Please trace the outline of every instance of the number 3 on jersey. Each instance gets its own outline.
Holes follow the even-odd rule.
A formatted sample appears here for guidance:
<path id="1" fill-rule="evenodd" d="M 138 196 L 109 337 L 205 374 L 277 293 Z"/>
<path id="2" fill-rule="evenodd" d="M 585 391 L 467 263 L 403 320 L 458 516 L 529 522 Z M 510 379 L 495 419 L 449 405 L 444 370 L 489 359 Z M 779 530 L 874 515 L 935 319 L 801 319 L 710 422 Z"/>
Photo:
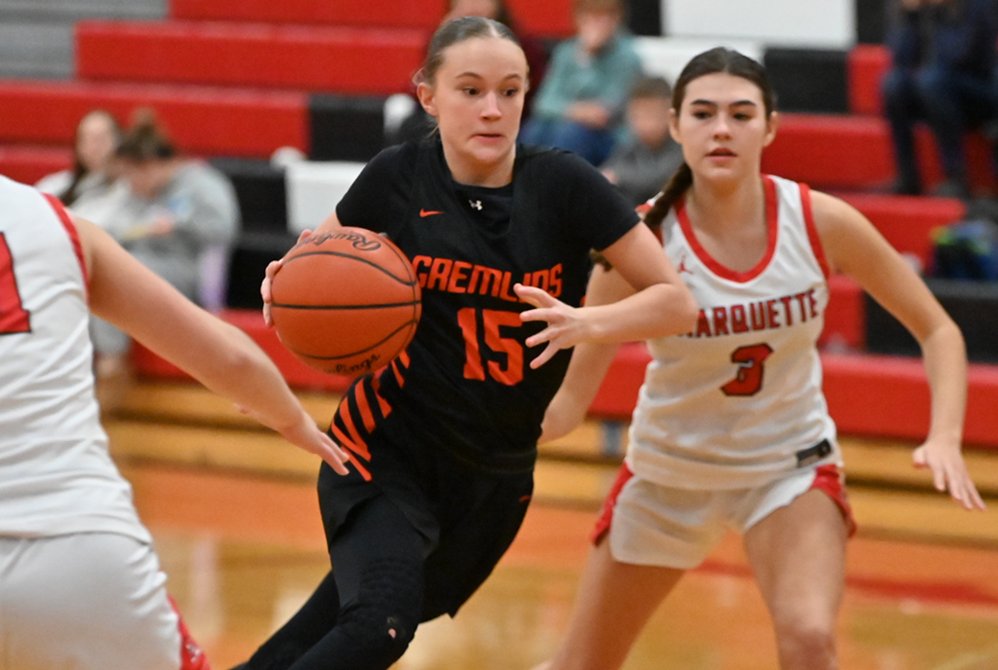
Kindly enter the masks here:
<path id="1" fill-rule="evenodd" d="M 13 269 L 13 259 L 4 234 L 0 232 L 0 335 L 6 334 L 30 332 L 30 315 L 23 307 Z"/>
<path id="2" fill-rule="evenodd" d="M 467 379 L 484 381 L 486 377 L 485 357 L 480 349 L 478 333 L 479 313 L 484 332 L 484 343 L 493 354 L 505 354 L 505 363 L 496 360 L 487 360 L 488 373 L 491 378 L 503 384 L 512 386 L 523 380 L 523 346 L 517 339 L 501 336 L 500 327 L 521 327 L 522 323 L 519 313 L 499 310 L 477 310 L 471 306 L 458 311 L 458 323 L 461 329 L 465 343 L 466 357 L 463 376 Z"/>
<path id="3" fill-rule="evenodd" d="M 727 396 L 753 396 L 762 389 L 764 373 L 764 361 L 773 353 L 773 349 L 766 343 L 739 347 L 732 353 L 730 358 L 732 362 L 738 365 L 738 372 L 734 378 L 720 388 Z"/>

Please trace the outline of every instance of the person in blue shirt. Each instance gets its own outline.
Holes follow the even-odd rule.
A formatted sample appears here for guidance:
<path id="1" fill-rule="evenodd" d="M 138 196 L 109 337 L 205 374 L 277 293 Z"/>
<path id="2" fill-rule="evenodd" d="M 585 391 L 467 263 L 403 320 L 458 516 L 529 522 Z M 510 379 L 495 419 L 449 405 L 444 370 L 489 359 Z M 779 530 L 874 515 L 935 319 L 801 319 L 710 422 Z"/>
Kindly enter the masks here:
<path id="1" fill-rule="evenodd" d="M 632 87 L 642 73 L 642 63 L 633 43 L 633 39 L 622 26 L 624 10 L 621 0 L 575 0 L 574 13 L 577 35 L 555 47 L 543 81 L 534 99 L 531 117 L 522 130 L 521 139 L 525 143 L 551 146 L 574 152 L 594 165 L 600 165 L 609 157 L 614 148 L 616 130 L 620 127 Z"/>
<path id="2" fill-rule="evenodd" d="M 887 40 L 894 63 L 881 82 L 887 117 L 890 123 L 898 171 L 897 193 L 914 195 L 922 193 L 918 161 L 915 154 L 913 129 L 918 120 L 926 120 L 938 143 L 945 180 L 936 191 L 937 195 L 968 198 L 970 194 L 967 177 L 964 142 L 966 132 L 976 127 L 989 128 L 998 117 L 998 79 L 996 75 L 996 42 L 998 38 L 998 22 L 992 0 L 896 0 L 891 7 L 891 24 Z"/>

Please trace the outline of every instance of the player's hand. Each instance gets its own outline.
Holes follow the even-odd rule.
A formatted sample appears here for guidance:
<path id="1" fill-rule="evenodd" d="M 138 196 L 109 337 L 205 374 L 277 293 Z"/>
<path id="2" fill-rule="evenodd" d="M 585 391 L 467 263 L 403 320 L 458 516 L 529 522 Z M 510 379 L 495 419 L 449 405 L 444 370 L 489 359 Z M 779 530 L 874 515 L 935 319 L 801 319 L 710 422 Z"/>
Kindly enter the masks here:
<path id="1" fill-rule="evenodd" d="M 260 291 L 263 302 L 263 317 L 266 325 L 273 326 L 273 322 L 271 314 L 272 290 L 272 282 L 275 275 L 281 268 L 283 264 L 283 259 L 270 262 L 265 271 L 265 276 L 262 282 Z M 299 243 L 312 235 L 312 231 L 307 229 L 301 232 L 297 241 Z"/>
<path id="2" fill-rule="evenodd" d="M 520 299 L 536 307 L 521 313 L 521 320 L 525 322 L 538 321 L 547 322 L 547 328 L 525 340 L 527 347 L 532 347 L 548 342 L 547 348 L 530 362 L 530 369 L 536 369 L 552 358 L 559 350 L 573 347 L 577 344 L 586 339 L 586 321 L 580 316 L 580 311 L 558 300 L 540 288 L 515 284 L 514 290 Z"/>
<path id="3" fill-rule="evenodd" d="M 965 461 L 960 451 L 960 446 L 938 438 L 928 440 L 913 452 L 913 463 L 916 468 L 931 470 L 935 488 L 941 492 L 948 491 L 953 499 L 968 510 L 984 510 L 986 507 L 967 470 Z"/>
<path id="4" fill-rule="evenodd" d="M 315 422 L 303 409 L 299 420 L 293 425 L 278 430 L 283 437 L 292 443 L 310 453 L 318 455 L 340 475 L 349 474 L 345 464 L 349 457 L 328 435 L 320 430 Z"/>

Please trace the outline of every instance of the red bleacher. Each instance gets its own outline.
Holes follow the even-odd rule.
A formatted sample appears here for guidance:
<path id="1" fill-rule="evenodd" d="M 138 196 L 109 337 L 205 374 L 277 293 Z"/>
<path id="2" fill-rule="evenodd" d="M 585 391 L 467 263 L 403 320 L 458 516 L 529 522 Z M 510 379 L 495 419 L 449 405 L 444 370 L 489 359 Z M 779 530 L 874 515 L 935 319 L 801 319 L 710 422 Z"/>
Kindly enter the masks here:
<path id="1" fill-rule="evenodd" d="M 413 75 L 421 65 L 426 43 L 426 32 L 421 30 L 401 29 L 228 23 L 201 21 L 144 22 L 87 21 L 76 24 L 76 69 L 78 77 L 91 80 L 148 81 L 286 88 L 354 94 L 388 94 L 408 90 Z"/>
<path id="2" fill-rule="evenodd" d="M 866 193 L 835 192 L 839 196 L 862 212 L 878 229 L 895 249 L 918 258 L 924 268 L 930 267 L 932 252 L 932 234 L 935 229 L 961 220 L 966 211 L 966 205 L 958 199 L 890 195 Z"/>
<path id="3" fill-rule="evenodd" d="M 762 165 L 765 172 L 808 183 L 822 189 L 885 190 L 895 179 L 894 159 L 888 123 L 881 117 L 850 115 L 819 115 L 782 113 L 776 139 L 763 153 Z M 996 183 L 992 172 L 990 147 L 980 136 L 970 134 L 967 139 L 967 158 L 972 186 L 996 190 Z M 923 183 L 928 189 L 941 182 L 943 177 L 934 141 L 927 127 L 918 127 L 916 131 L 916 149 L 922 171 Z"/>
<path id="4" fill-rule="evenodd" d="M 191 20 L 216 20 L 278 23 L 321 24 L 419 28 L 428 32 L 433 30 L 447 11 L 447 0 L 397 0 L 393 2 L 373 2 L 369 0 L 338 0 L 327 2 L 312 0 L 179 0 L 170 0 L 170 14 L 174 19 Z M 562 37 L 570 35 L 574 29 L 571 16 L 572 0 L 546 0 L 542 3 L 531 0 L 508 0 L 507 4 L 518 26 L 527 34 L 544 37 Z"/>
<path id="5" fill-rule="evenodd" d="M 182 20 L 213 20 L 279 23 L 294 23 L 308 25 L 324 24 L 405 28 L 420 28 L 430 32 L 439 23 L 439 19 L 446 11 L 446 0 L 396 0 L 392 2 L 373 2 L 369 0 L 339 0 L 327 2 L 318 2 L 312 0 L 191 0 L 170 0 L 170 17 Z"/>
<path id="6" fill-rule="evenodd" d="M 841 433 L 914 440 L 923 439 L 927 433 L 929 417 L 929 395 L 925 373 L 920 360 L 898 357 L 823 353 L 822 360 L 824 375 L 824 389 L 829 409 Z M 623 345 L 589 410 L 592 417 L 613 421 L 626 421 L 630 419 L 650 356 L 642 342 Z M 297 360 L 280 343 L 274 331 L 264 325 L 258 311 L 227 310 L 219 314 L 223 319 L 247 332 L 272 358 L 292 386 L 303 389 L 341 393 L 351 384 L 348 379 L 317 372 Z M 970 368 L 965 440 L 968 444 L 982 448 L 998 448 L 998 414 L 992 410 L 998 405 L 998 366 L 972 364 Z M 144 378 L 189 380 L 185 374 L 140 345 L 135 345 L 132 356 L 137 374 Z"/>
<path id="7" fill-rule="evenodd" d="M 860 44 L 850 50 L 847 61 L 849 89 L 848 96 L 850 111 L 855 114 L 879 116 L 883 114 L 883 101 L 880 89 L 881 80 L 890 66 L 890 53 L 883 45 L 866 45 Z"/>
<path id="8" fill-rule="evenodd" d="M 66 148 L 27 146 L 0 146 L 0 174 L 16 181 L 28 184 L 33 184 L 45 176 L 69 168 L 72 163 L 72 152 Z"/>
<path id="9" fill-rule="evenodd" d="M 71 147 L 79 119 L 94 108 L 106 109 L 125 122 L 137 107 L 152 106 L 183 152 L 196 154 L 268 157 L 276 147 L 287 146 L 307 150 L 307 97 L 301 93 L 259 90 L 150 84 L 47 82 L 0 80 L 0 142 L 50 144 Z"/>

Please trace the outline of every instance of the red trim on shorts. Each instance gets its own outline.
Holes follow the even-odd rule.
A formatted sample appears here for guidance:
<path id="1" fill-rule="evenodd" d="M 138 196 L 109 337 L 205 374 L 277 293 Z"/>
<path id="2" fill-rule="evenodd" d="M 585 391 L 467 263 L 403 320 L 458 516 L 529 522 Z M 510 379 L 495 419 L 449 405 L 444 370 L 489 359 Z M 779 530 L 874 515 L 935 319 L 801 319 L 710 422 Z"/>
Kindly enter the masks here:
<path id="1" fill-rule="evenodd" d="M 837 505 L 841 511 L 848 528 L 848 536 L 851 537 L 856 534 L 857 526 L 851 507 L 848 501 L 843 478 L 837 465 L 827 464 L 816 468 L 814 481 L 809 490 L 820 490 L 829 496 Z"/>
<path id="2" fill-rule="evenodd" d="M 625 462 L 621 467 L 616 480 L 610 490 L 604 502 L 598 517 L 594 528 L 590 535 L 590 540 L 593 545 L 597 545 L 609 530 L 611 526 L 612 518 L 617 499 L 621 491 L 626 484 L 633 476 L 633 473 Z"/>
<path id="3" fill-rule="evenodd" d="M 79 263 L 84 282 L 85 289 L 89 296 L 89 278 L 80 240 L 78 231 L 69 214 L 61 202 L 56 198 L 50 194 L 42 194 L 51 206 L 63 225 L 69 237 L 75 254 Z"/>
<path id="4" fill-rule="evenodd" d="M 178 629 L 181 635 L 181 663 L 180 670 L 211 670 L 211 667 L 205 655 L 197 643 L 190 634 L 185 624 L 174 599 L 168 593 L 168 598 L 171 605 L 178 618 Z"/>
<path id="5" fill-rule="evenodd" d="M 811 200 L 811 189 L 807 184 L 799 183 L 799 188 L 807 234 L 813 251 L 823 273 L 826 279 L 829 277 L 830 273 L 829 267 L 817 229 L 814 218 Z"/>

